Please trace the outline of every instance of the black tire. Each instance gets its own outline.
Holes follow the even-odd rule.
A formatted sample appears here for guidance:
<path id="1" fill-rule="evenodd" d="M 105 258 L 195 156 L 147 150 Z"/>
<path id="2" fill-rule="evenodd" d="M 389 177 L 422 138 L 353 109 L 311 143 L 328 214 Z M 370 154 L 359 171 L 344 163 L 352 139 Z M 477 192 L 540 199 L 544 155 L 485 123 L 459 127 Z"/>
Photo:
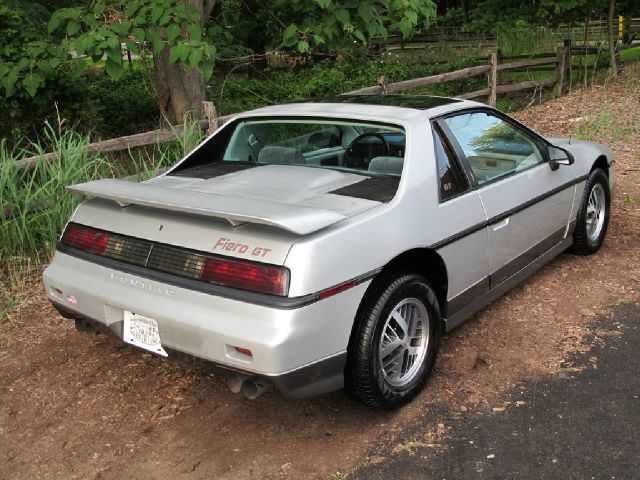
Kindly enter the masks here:
<path id="1" fill-rule="evenodd" d="M 347 363 L 345 370 L 345 391 L 371 407 L 390 409 L 399 407 L 411 401 L 423 388 L 434 366 L 440 341 L 442 325 L 439 306 L 434 289 L 424 277 L 414 274 L 395 274 L 378 281 L 367 295 L 359 310 L 349 344 Z M 417 328 L 414 333 L 428 331 L 428 338 L 410 337 L 427 345 L 425 351 L 416 357 L 422 360 L 416 360 L 412 363 L 407 360 L 408 351 L 402 354 L 401 371 L 408 364 L 406 385 L 393 385 L 392 382 L 400 379 L 390 379 L 387 371 L 382 369 L 379 349 L 382 341 L 383 327 L 387 333 L 393 325 L 390 314 L 405 301 L 409 303 L 410 311 L 420 311 L 427 314 L 428 325 L 426 329 L 423 321 L 421 328 Z M 393 352 L 399 352 L 408 345 L 415 347 L 412 340 L 404 347 L 398 346 Z M 403 333 L 396 328 L 395 332 Z"/>
<path id="2" fill-rule="evenodd" d="M 573 253 L 579 255 L 590 255 L 596 253 L 601 247 L 604 241 L 607 231 L 609 220 L 611 197 L 608 178 L 602 169 L 597 168 L 592 171 L 586 183 L 584 193 L 577 214 L 577 220 L 575 229 L 573 235 L 573 244 L 570 250 Z M 604 195 L 604 206 L 603 223 L 596 235 L 590 235 L 589 230 L 589 215 L 588 210 L 591 196 L 596 190 L 601 191 Z"/>

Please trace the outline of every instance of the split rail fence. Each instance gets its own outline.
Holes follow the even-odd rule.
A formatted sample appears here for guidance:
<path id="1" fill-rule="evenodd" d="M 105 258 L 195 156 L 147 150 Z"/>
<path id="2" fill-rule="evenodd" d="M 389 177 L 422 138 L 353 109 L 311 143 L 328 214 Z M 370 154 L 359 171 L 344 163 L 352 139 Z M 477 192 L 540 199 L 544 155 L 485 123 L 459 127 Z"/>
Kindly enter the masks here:
<path id="1" fill-rule="evenodd" d="M 507 93 L 531 89 L 555 86 L 557 94 L 561 94 L 566 90 L 571 71 L 571 42 L 565 42 L 564 46 L 558 48 L 554 54 L 535 55 L 531 60 L 502 63 L 498 60 L 509 60 L 508 56 L 500 59 L 497 53 L 493 53 L 489 56 L 488 63 L 441 74 L 386 84 L 386 75 L 379 76 L 377 85 L 348 92 L 344 94 L 368 94 L 375 95 L 405 91 L 424 86 L 434 85 L 484 74 L 487 76 L 487 87 L 477 91 L 460 95 L 459 98 L 470 99 L 486 97 L 489 105 L 495 106 L 497 95 Z M 89 153 L 100 153 L 126 150 L 133 148 L 167 142 L 174 140 L 184 131 L 184 125 L 179 125 L 169 129 L 165 128 L 93 143 L 88 146 Z M 512 84 L 498 85 L 498 72 L 510 70 L 519 70 L 542 66 L 549 66 L 556 71 L 553 77 L 541 80 L 528 80 Z M 233 115 L 217 116 L 215 109 L 210 102 L 205 102 L 205 113 L 208 119 L 199 121 L 200 127 L 211 132 L 234 116 Z M 16 161 L 18 168 L 29 170 L 34 169 L 39 162 L 45 162 L 57 158 L 57 151 Z"/>
<path id="2" fill-rule="evenodd" d="M 385 74 L 379 76 L 377 85 L 348 92 L 343 94 L 368 94 L 375 95 L 405 91 L 420 87 L 439 84 L 485 74 L 487 78 L 486 88 L 457 96 L 464 99 L 476 99 L 485 97 L 487 105 L 496 106 L 497 95 L 521 91 L 554 87 L 557 95 L 561 95 L 567 90 L 571 80 L 572 69 L 580 65 L 572 65 L 572 55 L 591 54 L 599 52 L 598 47 L 586 46 L 572 46 L 570 40 L 565 40 L 562 46 L 557 47 L 555 52 L 526 56 L 527 60 L 521 61 L 510 61 L 520 59 L 525 56 L 501 57 L 498 52 L 489 54 L 488 63 L 450 72 L 392 83 L 387 83 Z M 179 125 L 169 129 L 165 128 L 93 143 L 88 146 L 89 153 L 99 153 L 127 150 L 133 148 L 167 142 L 174 140 L 184 131 L 184 125 Z M 527 80 L 515 83 L 498 84 L 498 73 L 506 71 L 531 71 L 540 70 L 553 70 L 553 77 L 537 80 Z M 211 102 L 205 102 L 204 109 L 207 119 L 198 122 L 200 127 L 211 133 L 234 115 L 217 116 L 215 108 Z M 16 162 L 19 169 L 33 170 L 39 162 L 46 162 L 58 157 L 57 151 L 23 159 Z"/>

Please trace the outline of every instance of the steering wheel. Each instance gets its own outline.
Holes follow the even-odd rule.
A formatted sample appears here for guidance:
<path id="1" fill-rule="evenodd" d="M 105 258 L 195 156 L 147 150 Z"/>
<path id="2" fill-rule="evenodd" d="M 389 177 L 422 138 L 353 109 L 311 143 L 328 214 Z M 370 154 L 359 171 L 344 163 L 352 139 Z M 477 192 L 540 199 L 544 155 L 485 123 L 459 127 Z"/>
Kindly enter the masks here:
<path id="1" fill-rule="evenodd" d="M 349 145 L 346 149 L 343 159 L 343 166 L 351 168 L 356 168 L 367 169 L 372 158 L 379 156 L 390 156 L 390 145 L 381 133 L 365 133 L 356 137 Z M 372 137 L 378 139 L 384 148 L 384 153 L 380 152 L 380 145 L 376 143 L 364 143 L 363 140 Z"/>

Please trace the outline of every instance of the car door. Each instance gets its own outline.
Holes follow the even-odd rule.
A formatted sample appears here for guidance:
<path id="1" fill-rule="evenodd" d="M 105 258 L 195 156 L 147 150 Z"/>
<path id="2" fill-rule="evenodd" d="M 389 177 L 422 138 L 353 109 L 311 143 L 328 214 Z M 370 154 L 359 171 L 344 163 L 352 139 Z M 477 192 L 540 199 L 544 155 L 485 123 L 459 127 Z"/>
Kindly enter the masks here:
<path id="1" fill-rule="evenodd" d="M 489 290 L 488 261 L 489 254 L 486 221 L 486 217 L 478 191 L 473 188 L 466 176 L 463 168 L 447 140 L 438 126 L 434 125 L 433 131 L 439 196 L 438 213 L 433 217 L 430 226 L 436 221 L 440 232 L 444 233 L 444 238 L 434 246 L 438 253 L 443 259 L 447 267 L 448 281 L 446 317 L 450 319 Z M 464 316 L 455 321 L 448 322 L 448 328 L 453 328 Z"/>
<path id="2" fill-rule="evenodd" d="M 572 169 L 549 163 L 545 143 L 535 134 L 511 119 L 491 110 L 478 109 L 449 116 L 439 121 L 464 163 L 468 175 L 477 188 L 487 216 L 489 251 L 489 268 L 491 289 L 495 287 L 523 268 L 558 243 L 567 235 L 569 222 L 575 196 L 574 174 Z"/>

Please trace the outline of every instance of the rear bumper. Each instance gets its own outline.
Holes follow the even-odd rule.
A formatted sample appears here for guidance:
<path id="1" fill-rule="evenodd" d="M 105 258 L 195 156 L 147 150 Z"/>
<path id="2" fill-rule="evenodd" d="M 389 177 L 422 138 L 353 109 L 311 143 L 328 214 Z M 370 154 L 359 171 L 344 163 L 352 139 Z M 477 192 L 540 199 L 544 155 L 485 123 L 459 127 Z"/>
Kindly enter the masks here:
<path id="1" fill-rule="evenodd" d="M 43 279 L 47 295 L 66 318 L 82 318 L 100 326 L 108 328 L 122 339 L 123 311 L 132 311 L 155 319 L 158 323 L 162 343 L 170 358 L 191 357 L 225 370 L 247 373 L 267 379 L 285 395 L 294 398 L 302 398 L 340 389 L 343 385 L 343 372 L 348 341 L 356 311 L 369 281 L 327 299 L 295 309 L 285 309 L 253 304 L 186 289 L 127 274 L 62 253 L 57 252 L 50 266 L 44 271 Z M 234 347 L 248 348 L 253 353 L 251 357 L 237 352 Z"/>

